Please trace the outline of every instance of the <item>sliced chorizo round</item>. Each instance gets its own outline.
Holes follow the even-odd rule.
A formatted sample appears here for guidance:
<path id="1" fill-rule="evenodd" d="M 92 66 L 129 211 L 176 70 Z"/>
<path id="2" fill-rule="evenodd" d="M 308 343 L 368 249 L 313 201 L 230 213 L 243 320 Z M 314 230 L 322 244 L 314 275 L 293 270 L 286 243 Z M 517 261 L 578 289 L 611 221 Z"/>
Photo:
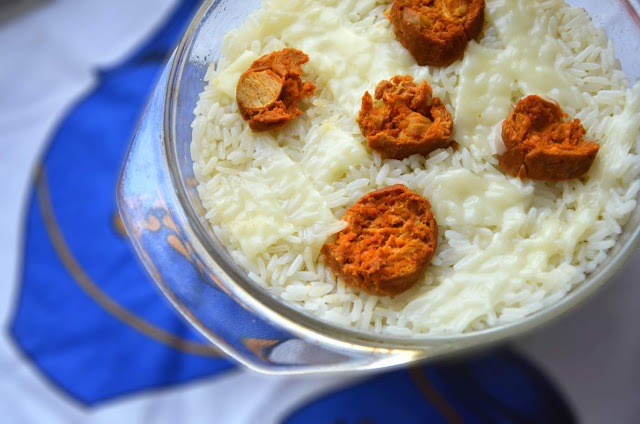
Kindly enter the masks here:
<path id="1" fill-rule="evenodd" d="M 438 228 L 428 200 L 411 191 L 403 185 L 395 185 L 365 195 L 349 209 L 343 218 L 347 223 L 347 227 L 324 245 L 322 251 L 328 266 L 350 286 L 378 296 L 390 296 L 397 295 L 411 288 L 423 275 L 432 258 L 437 246 Z"/>
<path id="2" fill-rule="evenodd" d="M 453 120 L 451 115 L 439 98 L 432 96 L 432 89 L 425 80 L 418 86 L 411 76 L 395 76 L 389 81 L 385 80 L 379 83 L 375 91 L 375 102 L 369 91 L 365 93 L 362 100 L 361 108 L 357 121 L 363 134 L 367 139 L 369 147 L 385 158 L 394 159 L 403 159 L 415 154 L 427 155 L 437 149 L 449 147 L 453 141 L 449 139 L 453 126 Z"/>
<path id="3" fill-rule="evenodd" d="M 498 156 L 499 166 L 509 175 L 523 179 L 558 181 L 579 178 L 588 172 L 594 162 L 600 147 L 596 142 L 586 142 L 583 138 L 586 132 L 579 119 L 568 120 L 568 115 L 564 113 L 559 105 L 535 95 L 531 95 L 519 101 L 502 125 L 502 138 L 506 151 Z"/>
<path id="4" fill-rule="evenodd" d="M 485 0 L 395 0 L 390 12 L 390 17 L 397 39 L 414 57 L 420 66 L 426 66 L 446 67 L 462 57 L 470 40 L 474 39 L 482 32 L 484 21 Z"/>
<path id="5" fill-rule="evenodd" d="M 316 88 L 313 83 L 301 81 L 302 65 L 309 61 L 309 57 L 299 50 L 289 48 L 266 55 L 255 61 L 248 70 L 241 75 L 236 90 L 236 98 L 240 113 L 254 132 L 266 131 L 283 126 L 302 113 L 298 107 L 298 101 L 303 98 L 312 95 Z"/>

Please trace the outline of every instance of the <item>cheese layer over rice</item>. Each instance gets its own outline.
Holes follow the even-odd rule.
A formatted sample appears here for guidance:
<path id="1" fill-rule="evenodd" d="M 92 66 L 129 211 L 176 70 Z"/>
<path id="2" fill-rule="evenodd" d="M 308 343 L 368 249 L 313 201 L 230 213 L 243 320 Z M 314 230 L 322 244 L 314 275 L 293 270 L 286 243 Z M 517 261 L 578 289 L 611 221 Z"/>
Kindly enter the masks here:
<path id="1" fill-rule="evenodd" d="M 485 31 L 479 43 L 471 42 L 463 60 L 443 69 L 418 66 L 412 56 L 396 41 L 391 24 L 384 14 L 392 2 L 383 0 L 264 0 L 263 7 L 225 37 L 222 60 L 208 69 L 206 87 L 194 112 L 192 151 L 199 192 L 215 235 L 256 282 L 272 293 L 327 321 L 383 334 L 460 333 L 518 320 L 562 298 L 604 260 L 636 204 L 639 187 L 640 84 L 630 87 L 615 58 L 614 46 L 581 9 L 568 7 L 562 0 L 487 0 Z M 415 287 L 400 296 L 381 298 L 347 288 L 325 265 L 318 252 L 327 238 L 345 227 L 339 218 L 367 192 L 400 183 L 430 200 L 439 226 L 439 247 L 427 272 Z M 504 147 L 500 141 L 501 124 L 516 101 L 532 93 L 555 99 L 569 116 L 581 119 L 589 139 L 602 145 L 593 168 L 582 180 L 554 183 L 523 181 L 509 177 L 498 169 L 496 156 Z M 418 83 L 425 79 L 454 115 L 454 138 L 461 146 L 459 150 L 437 150 L 428 157 L 415 155 L 402 161 L 384 160 L 368 149 L 356 121 L 363 93 L 395 75 L 412 75 Z M 287 47 L 299 49 L 310 56 L 303 78 L 317 85 L 317 93 L 300 104 L 306 112 L 281 130 L 253 134 L 236 109 L 235 90 L 240 75 L 260 56 Z"/>

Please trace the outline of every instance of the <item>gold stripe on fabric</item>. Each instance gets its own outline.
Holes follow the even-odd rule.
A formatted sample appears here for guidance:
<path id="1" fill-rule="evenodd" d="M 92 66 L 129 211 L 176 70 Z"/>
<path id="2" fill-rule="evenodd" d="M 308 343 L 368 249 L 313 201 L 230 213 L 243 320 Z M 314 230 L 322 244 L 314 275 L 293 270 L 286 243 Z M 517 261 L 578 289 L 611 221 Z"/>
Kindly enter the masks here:
<path id="1" fill-rule="evenodd" d="M 410 367 L 408 371 L 415 383 L 425 397 L 436 409 L 445 420 L 450 424 L 463 424 L 463 420 L 453 406 L 448 403 L 447 401 L 429 381 L 420 367 L 416 366 L 417 367 Z"/>

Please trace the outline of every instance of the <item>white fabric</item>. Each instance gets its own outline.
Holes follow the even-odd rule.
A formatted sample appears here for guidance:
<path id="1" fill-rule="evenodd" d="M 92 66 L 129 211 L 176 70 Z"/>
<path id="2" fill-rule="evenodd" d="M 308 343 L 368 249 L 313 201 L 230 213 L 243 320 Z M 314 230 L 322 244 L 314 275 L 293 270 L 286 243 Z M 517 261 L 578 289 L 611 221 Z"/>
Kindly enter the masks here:
<path id="1" fill-rule="evenodd" d="M 0 326 L 7 328 L 16 289 L 18 265 L 22 249 L 23 214 L 32 170 L 52 131 L 70 106 L 95 83 L 94 70 L 123 60 L 171 11 L 175 0 L 57 0 L 0 28 L 0 206 Z M 325 376 L 294 378 L 264 376 L 241 370 L 217 378 L 115 401 L 91 410 L 84 409 L 46 383 L 37 372 L 23 362 L 3 331 L 0 336 L 0 415 L 6 423 L 175 423 L 188 424 L 206 422 L 242 423 L 273 423 L 300 400 L 343 385 L 357 376 Z M 640 422 L 639 381 L 640 333 L 636 329 L 636 299 L 640 298 L 640 256 L 636 255 L 631 266 L 601 292 L 593 302 L 553 325 L 518 342 L 518 348 L 544 367 L 574 404 L 583 423 L 613 422 L 618 423 Z M 247 402 L 246 387 L 252 388 L 252 402 Z"/>

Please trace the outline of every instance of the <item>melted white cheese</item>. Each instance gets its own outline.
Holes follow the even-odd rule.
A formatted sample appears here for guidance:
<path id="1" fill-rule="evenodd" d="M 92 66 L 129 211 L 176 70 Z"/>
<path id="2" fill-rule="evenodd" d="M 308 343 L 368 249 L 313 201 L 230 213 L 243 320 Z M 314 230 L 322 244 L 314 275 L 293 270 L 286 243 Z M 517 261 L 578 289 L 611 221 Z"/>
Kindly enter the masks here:
<path id="1" fill-rule="evenodd" d="M 302 150 L 303 154 L 302 162 L 306 175 L 314 181 L 328 184 L 340 178 L 352 167 L 370 160 L 369 154 L 358 136 L 342 129 L 334 122 L 328 121 L 311 129 L 308 135 L 308 139 Z"/>

